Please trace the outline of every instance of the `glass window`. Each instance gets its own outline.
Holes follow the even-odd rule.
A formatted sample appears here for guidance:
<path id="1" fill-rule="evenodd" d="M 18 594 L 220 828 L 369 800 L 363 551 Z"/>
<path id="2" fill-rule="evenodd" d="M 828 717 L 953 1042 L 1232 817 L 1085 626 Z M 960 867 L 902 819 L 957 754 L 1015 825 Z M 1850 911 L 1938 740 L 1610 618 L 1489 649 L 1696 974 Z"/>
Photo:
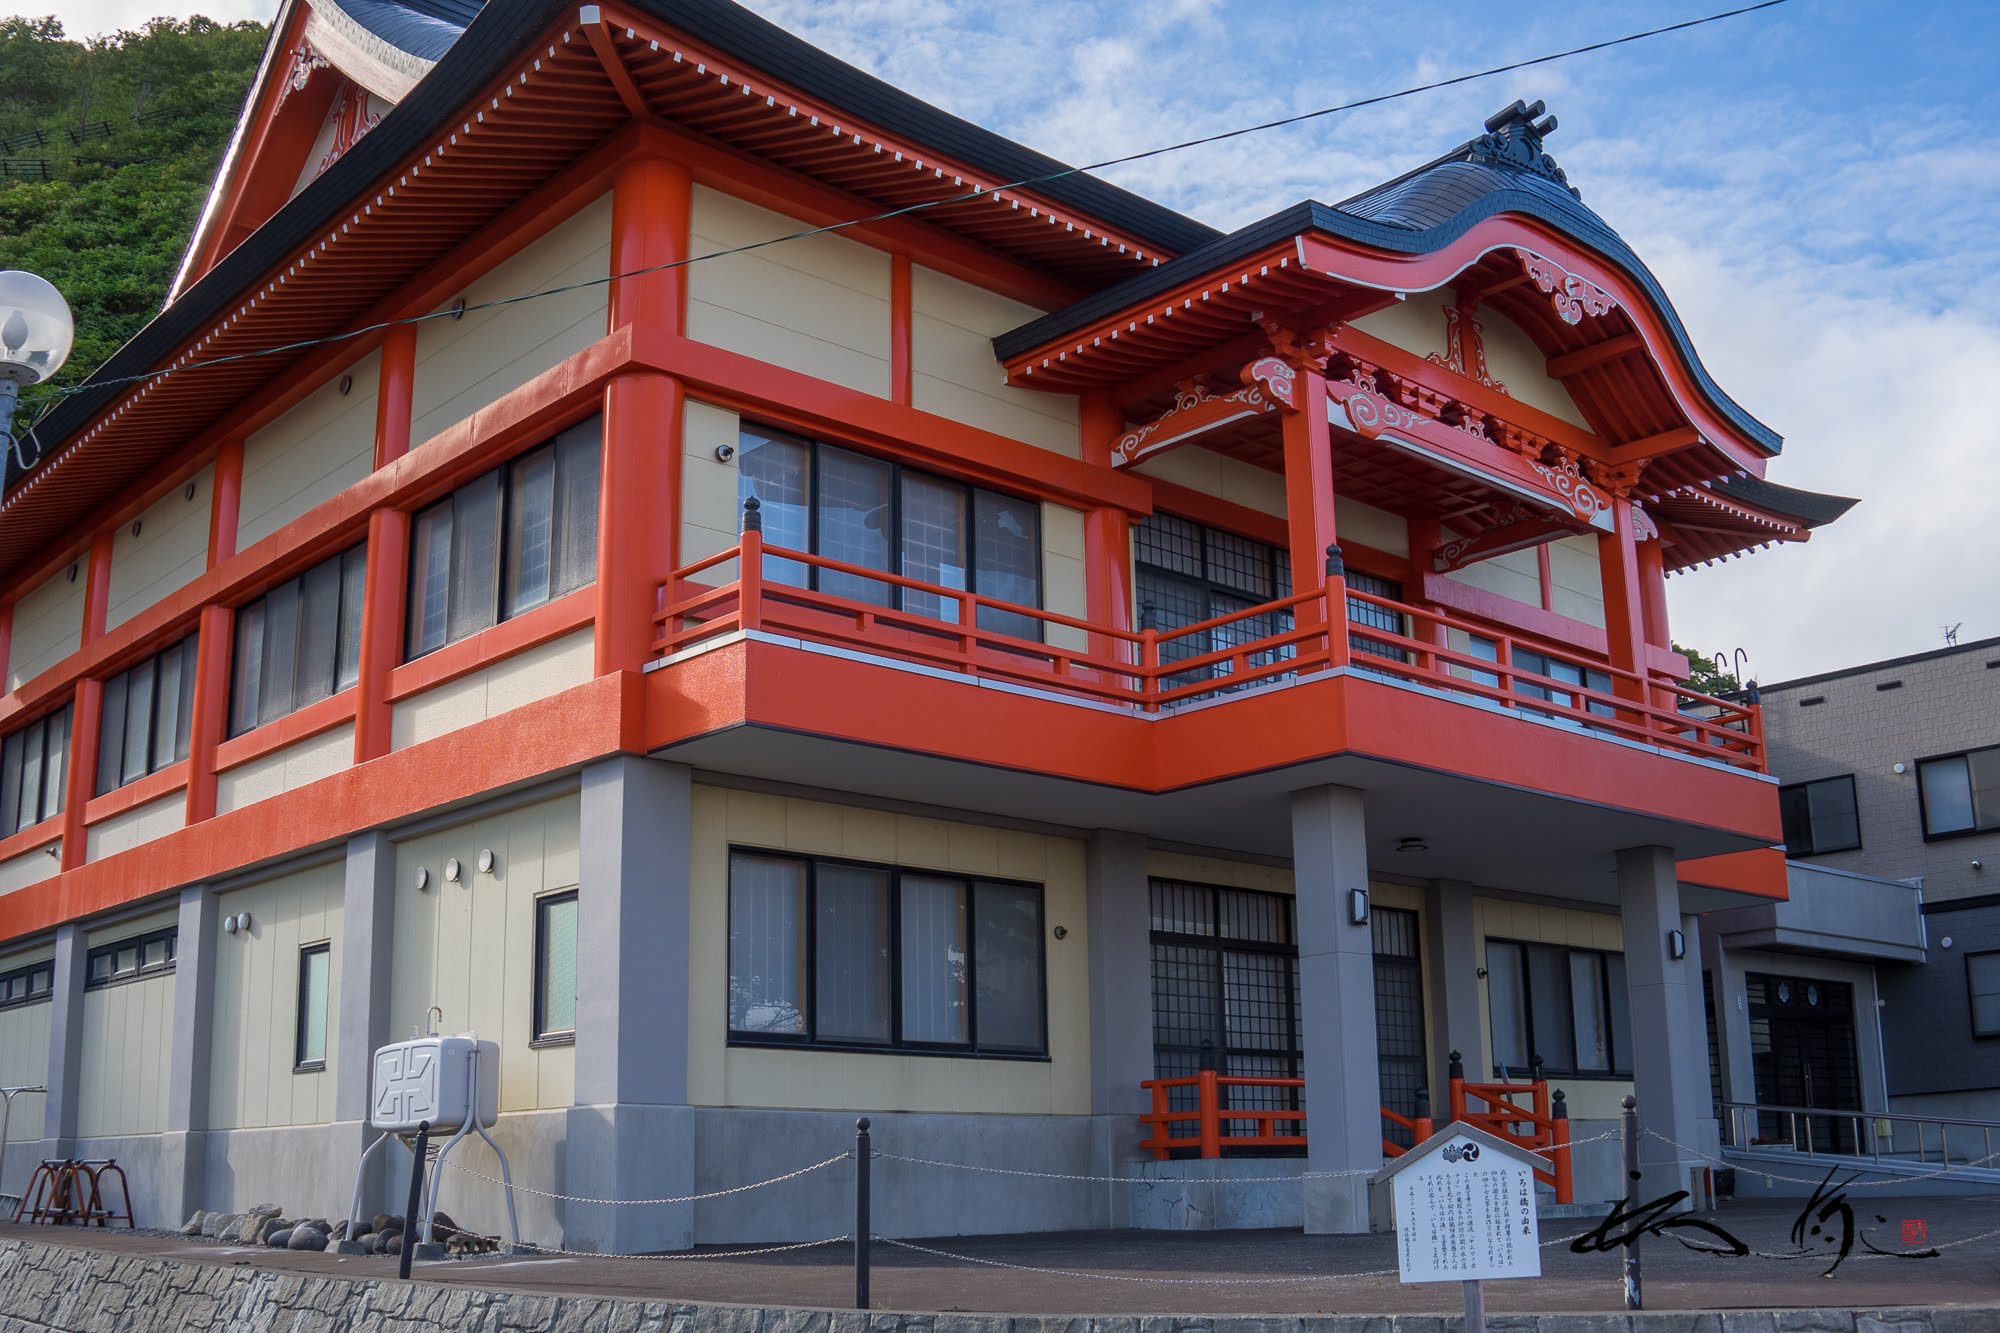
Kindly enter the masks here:
<path id="1" fill-rule="evenodd" d="M 1486 946 L 1488 1001 L 1496 1073 L 1509 1078 L 1525 1076 L 1538 1058 L 1547 1074 L 1629 1074 L 1630 1065 L 1630 1023 L 1623 954 L 1490 938 Z"/>
<path id="2" fill-rule="evenodd" d="M 86 986 L 93 988 L 164 973 L 174 969 L 178 928 L 170 928 L 89 949 L 86 963 Z"/>
<path id="3" fill-rule="evenodd" d="M 324 1069 L 327 1049 L 330 972 L 330 943 L 320 943 L 302 948 L 300 955 L 297 1029 L 295 1047 L 295 1070 Z"/>
<path id="4" fill-rule="evenodd" d="M 1920 796 L 1926 838 L 2000 829 L 2000 746 L 1919 762 Z"/>
<path id="5" fill-rule="evenodd" d="M 0 974 L 0 1008 L 9 1008 L 31 1003 L 47 1001 L 52 997 L 53 961 L 45 961 Z"/>
<path id="6" fill-rule="evenodd" d="M 239 735 L 344 690 L 358 678 L 360 614 L 365 578 L 365 546 L 357 546 L 324 561 L 237 611 L 229 732 Z"/>
<path id="7" fill-rule="evenodd" d="M 189 752 L 198 637 L 191 635 L 179 643 L 139 663 L 104 683 L 97 791 L 100 795 L 185 759 Z"/>
<path id="8" fill-rule="evenodd" d="M 578 898 L 575 890 L 537 899 L 536 964 L 536 1010 L 533 1036 L 536 1041 L 574 1035 L 577 993 L 577 956 Z"/>
<path id="9" fill-rule="evenodd" d="M 65 797 L 66 761 L 70 729 L 70 708 L 68 704 L 6 737 L 0 744 L 0 836 L 10 835 L 62 813 Z"/>
<path id="10" fill-rule="evenodd" d="M 1036 502 L 993 492 L 829 444 L 800 440 L 745 426 L 739 437 L 739 501 L 757 497 L 766 544 L 1025 606 L 1040 606 L 1040 507 Z M 950 622 L 958 618 L 959 602 L 938 592 L 903 587 L 845 570 L 811 569 L 797 561 L 767 555 L 764 576 L 768 581 L 816 589 L 836 596 Z M 1040 639 L 1043 624 L 1031 615 L 982 607 L 979 627 L 1020 638 Z"/>
<path id="11" fill-rule="evenodd" d="M 1802 856 L 1860 848 L 1861 842 L 1853 775 L 1781 787 L 1779 795 L 1787 854 Z"/>
<path id="12" fill-rule="evenodd" d="M 2000 1036 L 2000 951 L 1966 955 L 1966 961 L 1973 1036 Z"/>
<path id="13" fill-rule="evenodd" d="M 945 1049 L 1038 1057 L 1045 1051 L 1041 891 L 1038 887 L 750 852 L 734 852 L 730 863 L 730 1030 L 733 1038 L 862 1048 Z"/>
<path id="14" fill-rule="evenodd" d="M 1233 648 L 1290 631 L 1295 626 L 1292 611 L 1284 610 L 1241 619 L 1201 635 L 1175 635 L 1171 632 L 1212 618 L 1235 615 L 1292 593 L 1289 557 L 1280 547 L 1166 514 L 1154 513 L 1134 528 L 1135 580 L 1140 627 L 1161 630 L 1160 657 L 1167 664 Z M 1223 662 L 1168 677 L 1168 685 L 1180 686 L 1231 674 L 1232 663 Z M 1257 656 L 1252 665 L 1264 665 L 1296 655 L 1290 645 Z"/>
<path id="15" fill-rule="evenodd" d="M 412 660 L 590 583 L 595 578 L 602 419 L 593 418 L 562 432 L 553 441 L 461 486 L 452 495 L 417 514 L 413 523 L 405 655 Z"/>

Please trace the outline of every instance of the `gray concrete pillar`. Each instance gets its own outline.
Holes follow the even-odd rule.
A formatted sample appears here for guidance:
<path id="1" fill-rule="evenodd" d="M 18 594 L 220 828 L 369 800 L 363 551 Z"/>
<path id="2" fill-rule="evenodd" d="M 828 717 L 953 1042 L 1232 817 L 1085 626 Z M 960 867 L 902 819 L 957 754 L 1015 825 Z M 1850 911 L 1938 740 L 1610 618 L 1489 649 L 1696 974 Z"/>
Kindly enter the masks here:
<path id="1" fill-rule="evenodd" d="M 339 997 L 331 1037 L 335 1078 L 335 1143 L 347 1147 L 354 1155 L 341 1172 L 348 1179 L 363 1150 L 378 1137 L 368 1126 L 374 1050 L 390 1041 L 396 847 L 385 833 L 372 831 L 349 838 L 345 851 L 341 929 L 332 964 L 339 969 Z M 392 1146 L 379 1152 L 364 1194 L 363 1215 L 385 1209 L 396 1197 L 390 1175 L 408 1170 L 408 1156 Z"/>
<path id="2" fill-rule="evenodd" d="M 59 1158 L 73 1155 L 77 1132 L 79 1079 L 82 1048 L 82 1013 L 87 956 L 86 937 L 82 926 L 73 923 L 58 927 L 55 939 L 53 990 L 50 1019 L 49 1062 L 46 1085 L 44 1139 L 50 1142 L 45 1154 Z"/>
<path id="3" fill-rule="evenodd" d="M 1094 1175 L 1116 1175 L 1144 1155 L 1139 1146 L 1145 1136 L 1138 1117 L 1152 1105 L 1141 1083 L 1154 1076 L 1149 884 L 1143 835 L 1102 829 L 1091 833 L 1086 845 L 1087 963 L 1089 973 Z M 1107 1184 L 1102 1192 L 1103 1226 L 1129 1226 L 1129 1187 Z"/>
<path id="4" fill-rule="evenodd" d="M 170 1220 L 181 1220 L 203 1205 L 205 1133 L 208 1129 L 211 1039 L 218 923 L 216 896 L 203 885 L 190 885 L 181 890 L 178 913 L 173 1016 L 162 1187 L 168 1195 L 160 1201 L 160 1212 Z"/>
<path id="5" fill-rule="evenodd" d="M 694 1192 L 694 1115 L 687 1105 L 688 970 L 692 848 L 690 771 L 684 766 L 621 754 L 591 765 L 582 772 L 575 1099 L 568 1122 L 565 1193 L 581 1198 L 674 1197 Z M 637 1209 L 570 1202 L 563 1212 L 567 1248 L 623 1253 L 685 1249 L 693 1244 L 692 1206 Z"/>
<path id="6" fill-rule="evenodd" d="M 1430 1052 L 1433 1117 L 1440 1126 L 1449 1118 L 1449 1054 L 1455 1050 L 1462 1053 L 1467 1070 L 1476 1079 L 1485 1068 L 1485 1036 L 1481 1021 L 1479 970 L 1484 966 L 1475 925 L 1473 886 L 1436 880 L 1425 891 L 1426 950 L 1431 964 L 1427 977 L 1431 991 L 1432 1030 L 1438 1045 Z"/>
<path id="7" fill-rule="evenodd" d="M 1308 1120 L 1308 1171 L 1313 1172 L 1372 1172 L 1382 1165 L 1379 1078 L 1371 928 L 1353 921 L 1351 891 L 1368 887 L 1363 798 L 1357 789 L 1329 786 L 1292 793 L 1291 806 L 1300 974 L 1301 1023 Z M 1357 1174 L 1306 1180 L 1303 1192 L 1305 1231 L 1318 1234 L 1368 1231 L 1370 1224 L 1366 1175 Z"/>
<path id="8" fill-rule="evenodd" d="M 1689 1187 L 1690 1171 L 1702 1164 L 1692 1151 L 1698 1149 L 1708 1092 L 1707 1066 L 1701 1025 L 1690 1017 L 1698 1013 L 1699 957 L 1695 941 L 1681 960 L 1669 958 L 1669 932 L 1686 932 L 1679 904 L 1675 857 L 1670 848 L 1651 846 L 1620 850 L 1616 859 L 1617 890 L 1620 898 L 1633 1046 L 1634 1089 L 1642 1128 L 1640 1188 L 1649 1199 Z"/>
<path id="9" fill-rule="evenodd" d="M 1719 1155 L 1719 1121 L 1715 1080 L 1711 1077 L 1710 1052 L 1707 1036 L 1707 997 L 1704 964 L 1702 919 L 1697 914 L 1682 914 L 1681 927 L 1686 944 L 1688 1018 L 1698 1059 L 1696 1073 L 1698 1112 L 1695 1122 L 1697 1137 L 1686 1142 L 1712 1157 Z"/>

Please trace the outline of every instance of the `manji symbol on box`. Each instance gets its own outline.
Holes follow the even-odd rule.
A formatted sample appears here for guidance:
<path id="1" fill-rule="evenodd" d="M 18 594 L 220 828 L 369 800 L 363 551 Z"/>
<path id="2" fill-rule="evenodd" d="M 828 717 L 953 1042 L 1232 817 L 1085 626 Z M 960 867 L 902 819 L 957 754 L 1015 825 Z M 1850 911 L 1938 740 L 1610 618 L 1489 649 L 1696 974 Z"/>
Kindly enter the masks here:
<path id="1" fill-rule="evenodd" d="M 1383 1170 L 1375 1179 L 1393 1182 L 1400 1279 L 1405 1283 L 1482 1280 L 1541 1276 L 1539 1240 L 1533 1171 L 1537 1161 L 1530 1153 L 1480 1129 L 1454 1123 Z"/>
<path id="2" fill-rule="evenodd" d="M 472 1035 L 423 1037 L 378 1048 L 374 1060 L 370 1122 L 375 1128 L 391 1133 L 415 1133 L 420 1123 L 429 1122 L 432 1131 L 456 1129 L 471 1118 L 475 1062 L 477 1070 L 478 1123 L 490 1127 L 497 1118 L 498 1044 L 480 1041 Z"/>

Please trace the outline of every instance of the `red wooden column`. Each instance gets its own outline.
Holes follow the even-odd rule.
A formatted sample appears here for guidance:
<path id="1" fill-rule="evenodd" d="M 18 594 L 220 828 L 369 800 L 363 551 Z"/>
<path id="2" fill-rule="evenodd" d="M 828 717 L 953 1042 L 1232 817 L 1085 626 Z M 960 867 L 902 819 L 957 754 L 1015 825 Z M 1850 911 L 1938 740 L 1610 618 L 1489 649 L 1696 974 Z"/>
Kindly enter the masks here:
<path id="1" fill-rule="evenodd" d="M 912 403 L 913 385 L 912 339 L 913 335 L 912 261 L 907 253 L 899 252 L 891 255 L 890 292 L 891 321 L 890 336 L 890 401 L 906 406 Z"/>
<path id="2" fill-rule="evenodd" d="M 1661 541 L 1655 538 L 1636 543 L 1638 572 L 1643 608 L 1644 639 L 1647 644 L 1664 649 L 1671 648 L 1671 642 L 1665 586 L 1664 555 Z"/>
<path id="3" fill-rule="evenodd" d="M 198 621 L 196 680 L 192 709 L 188 783 L 186 791 L 186 822 L 191 824 L 214 816 L 217 787 L 215 754 L 226 732 L 232 647 L 233 611 L 224 605 L 204 605 Z M 240 499 L 244 462 L 244 441 L 236 438 L 222 445 L 215 460 L 207 564 L 212 569 L 235 554 L 240 516 Z"/>
<path id="4" fill-rule="evenodd" d="M 389 675 L 402 656 L 410 514 L 398 509 L 378 509 L 369 515 L 356 704 L 354 760 L 358 764 L 390 753 L 392 710 L 387 695 Z M 399 325 L 386 333 L 381 351 L 378 389 L 375 464 L 378 469 L 392 464 L 409 451 L 417 332 L 415 325 Z"/>
<path id="5" fill-rule="evenodd" d="M 12 624 L 14 608 L 12 602 L 0 607 L 0 695 L 10 692 L 4 685 L 4 675 L 10 669 Z"/>
<path id="6" fill-rule="evenodd" d="M 102 715 L 102 680 L 87 677 L 78 683 L 72 711 L 71 746 L 62 819 L 61 866 L 65 871 L 84 864 L 86 857 L 85 806 L 95 794 Z M 88 556 L 80 646 L 87 646 L 103 635 L 106 621 L 113 534 L 107 530 L 94 537 Z"/>
<path id="7" fill-rule="evenodd" d="M 1084 512 L 1084 544 L 1086 619 L 1096 625 L 1130 632 L 1134 600 L 1130 515 L 1121 508 L 1100 506 Z M 1085 463 L 1110 469 L 1112 444 L 1124 428 L 1123 418 L 1105 393 L 1095 392 L 1085 395 L 1080 403 L 1081 457 Z M 1120 659 L 1119 641 L 1102 635 L 1091 635 L 1090 650 L 1095 656 Z"/>
<path id="8" fill-rule="evenodd" d="M 1614 689 L 1622 698 L 1645 699 L 1646 692 L 1643 686 L 1647 656 L 1645 647 L 1644 610 L 1632 505 L 1627 498 L 1615 498 L 1612 503 L 1614 531 L 1599 534 L 1598 545 L 1610 665 L 1618 672 L 1631 673 L 1634 678 L 1614 677 Z"/>
<path id="9" fill-rule="evenodd" d="M 594 674 L 641 669 L 653 654 L 660 586 L 674 568 L 678 546 L 683 395 L 679 380 L 660 374 L 628 374 L 615 379 L 605 388 L 594 641 Z M 613 185 L 612 272 L 639 274 L 613 281 L 610 302 L 610 327 L 633 325 L 677 335 L 685 328 L 685 268 L 657 268 L 688 256 L 693 184 L 684 165 L 649 155 L 623 164 Z"/>
<path id="10" fill-rule="evenodd" d="M 1436 519 L 1410 518 L 1407 523 L 1409 556 L 1404 583 L 1404 597 L 1407 602 L 1421 606 L 1429 604 L 1424 592 L 1427 577 L 1434 572 L 1434 553 L 1442 543 L 1442 526 Z M 1435 620 L 1417 616 L 1410 618 L 1409 633 L 1417 639 L 1442 648 L 1447 642 L 1444 627 Z M 1416 665 L 1421 669 L 1434 669 L 1437 665 L 1436 659 L 1428 654 L 1419 654 Z"/>
<path id="11" fill-rule="evenodd" d="M 1323 578 L 1328 548 L 1337 543 L 1335 504 L 1325 377 L 1319 365 L 1310 361 L 1294 368 L 1297 375 L 1291 386 L 1296 410 L 1284 411 L 1282 425 L 1289 548 L 1295 590 L 1307 589 Z M 1308 604 L 1300 606 L 1300 624 L 1312 620 L 1318 613 Z M 1344 608 L 1332 608 L 1334 619 L 1344 618 Z"/>

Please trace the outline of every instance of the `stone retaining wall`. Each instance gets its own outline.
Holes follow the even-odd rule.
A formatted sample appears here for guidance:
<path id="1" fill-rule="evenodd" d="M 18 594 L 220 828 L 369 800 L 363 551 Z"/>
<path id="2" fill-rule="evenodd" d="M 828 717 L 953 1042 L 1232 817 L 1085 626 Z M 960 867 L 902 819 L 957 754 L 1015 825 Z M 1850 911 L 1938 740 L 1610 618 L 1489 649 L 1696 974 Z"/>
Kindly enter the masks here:
<path id="1" fill-rule="evenodd" d="M 621 1300 L 586 1296 L 560 1296 L 269 1270 L 247 1265 L 188 1262 L 10 1240 L 0 1243 L 0 1333 L 52 1330 L 133 1333 L 410 1333 L 433 1328 L 463 1333 L 1460 1333 L 1460 1317 L 1435 1315 L 1234 1317 L 1161 1316 L 1031 1317 L 873 1313 Z M 1809 1311 L 1488 1316 L 1489 1333 L 1987 1333 L 2000 1328 L 2000 1308 L 1863 1311 Z"/>

